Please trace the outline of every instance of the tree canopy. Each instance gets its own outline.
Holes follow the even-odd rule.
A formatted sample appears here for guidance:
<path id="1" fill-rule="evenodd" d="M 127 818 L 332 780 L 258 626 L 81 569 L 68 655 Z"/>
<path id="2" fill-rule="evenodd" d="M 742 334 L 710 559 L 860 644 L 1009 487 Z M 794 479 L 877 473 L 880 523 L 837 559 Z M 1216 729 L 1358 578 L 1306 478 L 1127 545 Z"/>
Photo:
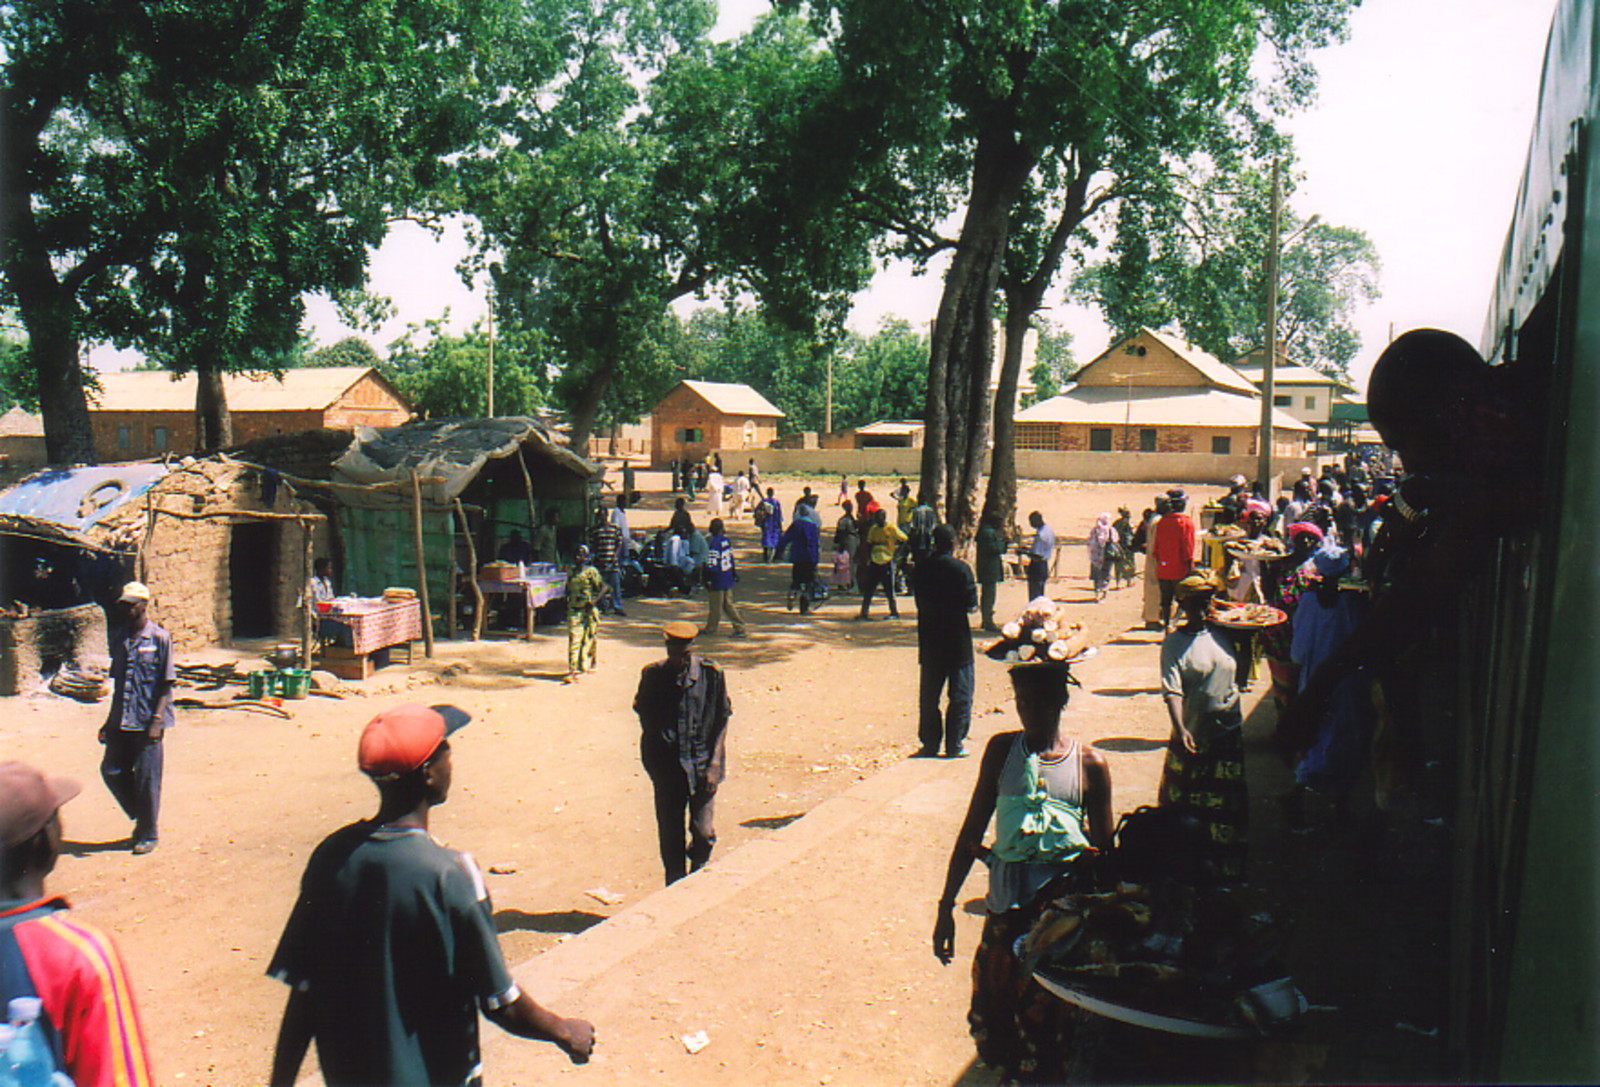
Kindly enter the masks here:
<path id="1" fill-rule="evenodd" d="M 821 431 L 825 427 L 827 374 L 830 358 L 833 370 L 833 428 L 842 429 L 885 419 L 919 419 L 925 393 L 927 340 L 902 319 L 890 317 L 869 338 L 848 332 L 834 345 L 819 349 L 810 338 L 787 328 L 763 310 L 731 306 L 721 309 L 701 308 L 681 322 L 680 338 L 673 351 L 682 368 L 667 379 L 667 387 L 681 377 L 750 384 L 785 413 L 784 431 Z"/>
<path id="2" fill-rule="evenodd" d="M 1022 331 L 1062 256 L 1098 208 L 1112 201 L 1133 201 L 1174 167 L 1199 158 L 1226 159 L 1270 137 L 1270 111 L 1303 101 L 1315 86 L 1310 51 L 1340 35 L 1355 0 L 1239 0 L 1227 4 L 1169 0 L 1133 5 L 1064 0 L 945 0 L 887 4 L 877 0 L 779 0 L 783 8 L 807 11 L 837 57 L 843 80 L 873 123 L 856 134 L 862 177 L 874 186 L 891 176 L 925 217 L 888 224 L 917 253 L 953 250 L 930 349 L 922 484 L 962 533 L 975 522 L 977 486 L 986 466 L 994 300 L 1004 281 L 1008 316 Z M 956 205 L 963 208 L 958 235 L 939 238 L 938 227 Z"/>
<path id="3" fill-rule="evenodd" d="M 1121 206 L 1110 256 L 1078 273 L 1072 286 L 1077 297 L 1097 305 L 1118 337 L 1143 327 L 1177 327 L 1188 340 L 1226 362 L 1262 345 L 1266 288 L 1265 266 L 1270 234 L 1270 196 L 1266 170 L 1252 166 L 1229 178 L 1207 172 L 1170 189 L 1163 198 Z M 1378 298 L 1381 263 L 1375 246 L 1362 230 L 1300 217 L 1286 205 L 1281 228 L 1278 337 L 1294 360 L 1343 378 L 1361 343 L 1352 321 L 1359 307 Z"/>
<path id="4" fill-rule="evenodd" d="M 267 0 L 230 8 L 140 0 L 88 6 L 14 0 L 0 7 L 6 94 L 0 109 L 0 138 L 7 150 L 0 178 L 0 231 L 7 239 L 4 286 L 28 327 L 52 460 L 90 459 L 77 344 L 85 338 L 138 347 L 174 370 L 200 370 L 207 446 L 226 434 L 219 373 L 226 368 L 274 368 L 296 345 L 307 291 L 341 293 L 363 285 L 368 251 L 381 241 L 392 218 L 427 208 L 451 172 L 450 157 L 476 150 L 501 86 L 540 57 L 519 0 L 458 4 L 451 0 Z"/>

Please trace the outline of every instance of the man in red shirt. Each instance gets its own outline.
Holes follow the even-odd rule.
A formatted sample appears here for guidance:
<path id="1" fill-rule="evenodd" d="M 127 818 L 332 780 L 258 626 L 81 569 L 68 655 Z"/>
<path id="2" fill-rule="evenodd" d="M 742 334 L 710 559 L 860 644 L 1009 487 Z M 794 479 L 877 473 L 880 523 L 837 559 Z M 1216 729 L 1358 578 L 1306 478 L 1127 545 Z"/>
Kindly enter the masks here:
<path id="1" fill-rule="evenodd" d="M 1186 493 L 1180 488 L 1174 488 L 1167 493 L 1169 512 L 1157 521 L 1153 548 L 1157 577 L 1160 589 L 1160 620 L 1163 631 L 1168 627 L 1177 584 L 1193 570 L 1196 541 L 1196 526 L 1186 512 Z"/>
<path id="2" fill-rule="evenodd" d="M 39 1022 L 60 1066 L 78 1087 L 148 1087 L 155 1082 L 125 966 L 107 934 L 72 917 L 65 899 L 48 897 L 44 883 L 60 854 L 62 834 L 58 809 L 80 791 L 76 782 L 48 778 L 24 762 L 0 762 L 0 1006 L 19 996 L 37 996 L 43 1005 Z"/>

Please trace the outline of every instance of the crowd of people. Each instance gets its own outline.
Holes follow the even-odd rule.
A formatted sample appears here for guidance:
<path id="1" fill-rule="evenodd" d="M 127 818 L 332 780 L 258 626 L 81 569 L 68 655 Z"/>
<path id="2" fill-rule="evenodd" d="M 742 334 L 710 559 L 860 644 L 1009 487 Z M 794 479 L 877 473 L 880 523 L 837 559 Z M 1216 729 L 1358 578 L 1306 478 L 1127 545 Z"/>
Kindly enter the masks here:
<path id="1" fill-rule="evenodd" d="M 901 478 L 881 504 L 864 479 L 840 482 L 831 531 L 809 486 L 788 507 L 752 462 L 728 481 L 718 458 L 671 466 L 672 509 L 665 527 L 649 535 L 628 529 L 632 487 L 598 510 L 566 564 L 567 683 L 596 668 L 602 613 L 625 616 L 625 598 L 642 592 L 706 598 L 705 620 L 664 625 L 665 658 L 643 669 L 635 698 L 643 765 L 652 784 L 664 881 L 671 884 L 710 862 L 732 704 L 727 676 L 695 647 L 728 620 L 736 638 L 750 629 L 735 599 L 741 568 L 727 523 L 750 517 L 764 564 L 788 563 L 787 608 L 804 616 L 831 594 L 860 594 L 853 618 L 867 620 L 878 595 L 894 619 L 906 593 L 915 599 L 919 677 L 917 755 L 964 758 L 974 691 L 973 613 L 982 631 L 1016 642 L 1016 623 L 997 623 L 997 588 L 1008 576 L 1027 580 L 1031 622 L 1048 636 L 1060 541 L 1040 511 L 1029 511 L 1025 534 L 985 517 L 976 528 L 973 567 L 956 555 L 956 532 Z M 1201 530 L 1182 486 L 1158 494 L 1136 523 L 1127 507 L 1099 514 L 1085 534 L 1091 604 L 1134 582 L 1143 555 L 1142 626 L 1160 637 L 1152 663 L 1170 726 L 1158 800 L 1204 828 L 1206 856 L 1194 868 L 1223 886 L 1249 879 L 1249 836 L 1242 700 L 1264 663 L 1296 785 L 1281 801 L 1292 830 L 1309 827 L 1308 797 L 1325 794 L 1343 819 L 1356 781 L 1381 744 L 1378 705 L 1349 648 L 1368 621 L 1375 587 L 1393 571 L 1385 526 L 1420 518 L 1392 478 L 1354 460 L 1303 471 L 1285 495 L 1269 496 L 1236 476 Z M 479 1073 L 478 1014 L 514 1034 L 553 1043 L 581 1063 L 596 1046 L 593 1025 L 546 1010 L 509 978 L 483 880 L 471 858 L 429 838 L 429 815 L 451 795 L 450 738 L 471 719 L 456 707 L 403 705 L 380 712 L 363 730 L 357 764 L 379 793 L 376 814 L 332 834 L 313 853 L 269 972 L 290 986 L 270 1081 L 292 1083 L 313 1041 L 328 1083 L 474 1083 Z M 1080 877 L 1082 859 L 1115 852 L 1111 771 L 1103 755 L 1062 728 L 1074 660 L 1029 650 L 1009 668 L 1019 725 L 986 743 L 936 911 L 933 954 L 953 961 L 956 900 L 976 859 L 988 867 L 985 923 L 976 953 L 970 1023 L 982 1059 L 1016 1081 L 1050 1082 L 1066 1042 L 1061 1008 L 1022 971 L 1013 948 L 1045 897 Z M 62 1065 L 78 1084 L 150 1082 L 143 1039 L 114 945 L 43 888 L 61 846 L 60 810 L 78 788 L 15 762 L 0 764 L 0 957 L 15 961 L 56 1029 Z M 133 821 L 134 852 L 156 849 L 164 732 L 172 724 L 172 639 L 149 617 L 149 589 L 131 582 L 122 590 L 111 708 L 101 732 L 104 783 Z M 553 519 L 526 541 L 513 532 L 498 552 L 504 562 L 560 561 Z M 310 592 L 332 594 L 331 570 L 318 563 Z M 1232 604 L 1264 606 L 1254 621 L 1228 620 Z M 119 1078 L 107 1079 L 111 1051 L 121 1053 Z M 705 528 L 690 505 L 703 490 Z"/>

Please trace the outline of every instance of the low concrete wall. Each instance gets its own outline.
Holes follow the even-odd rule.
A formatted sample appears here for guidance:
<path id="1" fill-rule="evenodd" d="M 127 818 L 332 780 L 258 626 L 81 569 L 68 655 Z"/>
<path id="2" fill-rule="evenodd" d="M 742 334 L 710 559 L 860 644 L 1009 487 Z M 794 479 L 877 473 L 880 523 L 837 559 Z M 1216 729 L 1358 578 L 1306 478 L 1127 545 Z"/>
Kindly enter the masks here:
<path id="1" fill-rule="evenodd" d="M 1253 479 L 1257 466 L 1255 456 L 1181 453 L 1111 452 L 1019 450 L 1016 455 L 1018 478 L 1032 480 L 1068 480 L 1088 482 L 1171 482 L 1225 484 L 1235 473 Z M 753 457 L 763 473 L 783 472 L 846 477 L 916 476 L 920 471 L 921 449 L 851 449 L 722 451 L 726 464 L 732 456 Z M 1280 478 L 1297 476 L 1303 461 L 1279 459 L 1274 462 Z"/>

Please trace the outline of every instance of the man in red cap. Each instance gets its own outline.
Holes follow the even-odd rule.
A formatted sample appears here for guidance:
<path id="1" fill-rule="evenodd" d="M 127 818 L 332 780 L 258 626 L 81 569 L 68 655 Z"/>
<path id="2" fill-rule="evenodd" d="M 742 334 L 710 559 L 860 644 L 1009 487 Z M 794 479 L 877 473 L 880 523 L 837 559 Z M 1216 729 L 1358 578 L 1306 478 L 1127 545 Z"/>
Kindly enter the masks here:
<path id="1" fill-rule="evenodd" d="M 40 1000 L 39 1028 L 55 1055 L 57 1065 L 79 1087 L 148 1087 L 154 1080 L 126 969 L 110 936 L 71 917 L 66 900 L 46 894 L 45 883 L 59 856 L 63 836 L 58 809 L 80 791 L 76 782 L 49 778 L 22 762 L 0 762 L 0 1007 L 21 996 Z"/>
<path id="2" fill-rule="evenodd" d="M 668 885 L 708 863 L 716 838 L 713 821 L 715 793 L 725 774 L 725 737 L 731 708 L 721 667 L 691 651 L 698 629 L 693 623 L 678 621 L 663 626 L 667 658 L 644 667 L 634 705 L 642 726 L 641 759 L 653 786 L 660 853 Z M 687 811 L 688 843 L 684 840 Z"/>
<path id="3" fill-rule="evenodd" d="M 563 1018 L 540 1006 L 512 980 L 498 942 L 485 883 L 472 857 L 440 846 L 428 835 L 429 811 L 447 799 L 452 777 L 448 736 L 471 719 L 457 707 L 405 704 L 383 712 L 366 726 L 359 743 L 359 766 L 377 785 L 381 802 L 376 816 L 338 830 L 317 848 L 307 866 L 299 897 L 267 973 L 291 985 L 270 1077 L 274 1087 L 293 1085 L 311 1038 L 316 1039 L 323 1078 L 332 1087 L 481 1084 L 478 1010 L 511 1034 L 558 1044 L 576 1064 L 587 1061 L 595 1041 L 591 1023 Z"/>

